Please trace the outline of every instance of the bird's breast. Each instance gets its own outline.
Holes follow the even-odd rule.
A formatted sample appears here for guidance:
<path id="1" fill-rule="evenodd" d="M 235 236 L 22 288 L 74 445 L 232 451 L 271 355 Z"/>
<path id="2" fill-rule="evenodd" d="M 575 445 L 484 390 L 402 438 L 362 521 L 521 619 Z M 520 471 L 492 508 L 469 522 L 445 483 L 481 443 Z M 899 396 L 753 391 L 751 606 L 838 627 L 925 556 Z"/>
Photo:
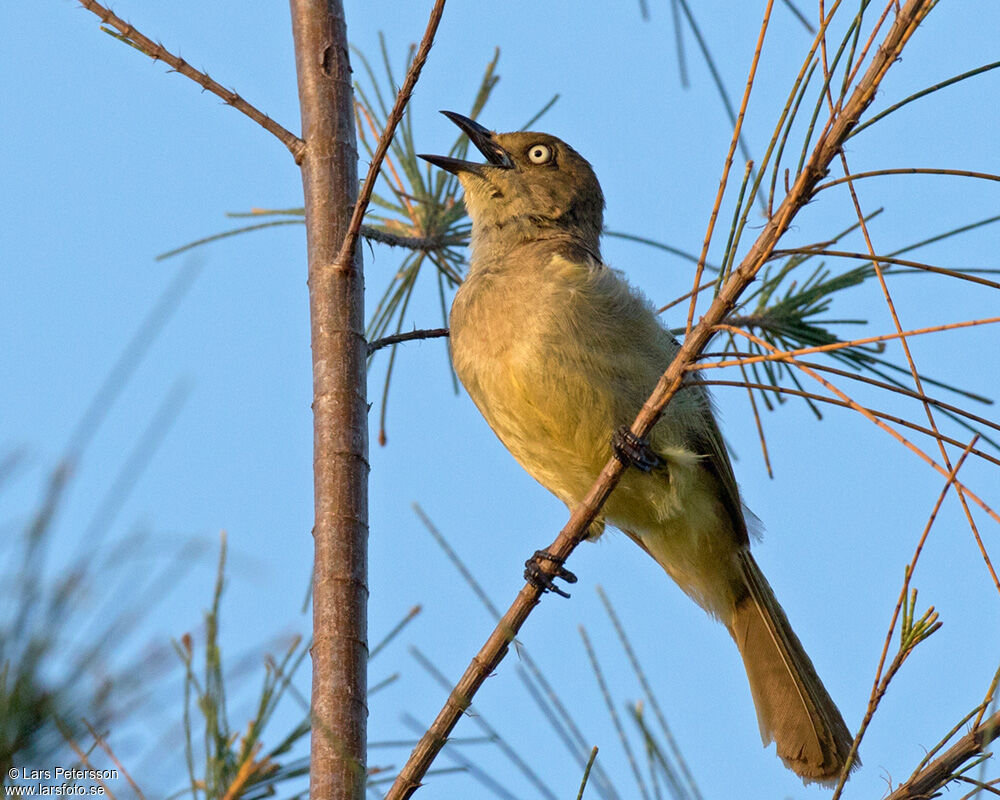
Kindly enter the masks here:
<path id="1" fill-rule="evenodd" d="M 457 375 L 496 434 L 527 471 L 564 501 L 573 503 L 586 492 L 610 454 L 609 440 L 612 429 L 633 416 L 642 398 L 634 399 L 648 381 L 641 365 L 629 364 L 630 347 L 626 337 L 627 320 L 612 320 L 605 305 L 613 299 L 593 287 L 594 267 L 555 258 L 539 270 L 474 270 L 458 292 L 451 313 L 452 354 Z"/>

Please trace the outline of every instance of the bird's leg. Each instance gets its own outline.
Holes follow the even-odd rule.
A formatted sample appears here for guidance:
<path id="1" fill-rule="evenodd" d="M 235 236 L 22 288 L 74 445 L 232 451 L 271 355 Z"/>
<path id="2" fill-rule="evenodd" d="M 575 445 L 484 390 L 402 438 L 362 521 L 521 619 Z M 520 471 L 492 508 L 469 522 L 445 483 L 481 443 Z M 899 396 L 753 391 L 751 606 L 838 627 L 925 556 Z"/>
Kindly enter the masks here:
<path id="1" fill-rule="evenodd" d="M 623 425 L 613 433 L 611 443 L 615 457 L 626 466 L 632 466 L 646 473 L 666 467 L 666 461 L 650 447 L 648 440 L 633 433 L 628 426 Z"/>
<path id="2" fill-rule="evenodd" d="M 555 578 L 560 578 L 569 583 L 577 582 L 577 576 L 562 566 L 566 559 L 557 557 L 544 550 L 537 550 L 532 557 L 525 562 L 524 578 L 530 583 L 545 592 L 550 591 L 561 596 L 568 598 L 569 594 L 554 584 Z M 555 566 L 554 571 L 550 571 L 541 565 L 544 560 Z"/>

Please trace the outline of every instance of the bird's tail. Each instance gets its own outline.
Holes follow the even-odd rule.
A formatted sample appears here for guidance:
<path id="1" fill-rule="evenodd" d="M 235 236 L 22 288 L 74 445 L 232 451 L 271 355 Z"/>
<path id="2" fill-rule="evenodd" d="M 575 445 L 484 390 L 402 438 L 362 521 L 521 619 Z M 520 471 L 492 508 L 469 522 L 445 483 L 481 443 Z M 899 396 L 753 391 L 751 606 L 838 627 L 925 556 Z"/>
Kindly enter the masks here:
<path id="1" fill-rule="evenodd" d="M 730 631 L 742 655 L 758 717 L 761 735 L 765 745 L 775 740 L 778 754 L 786 766 L 805 780 L 824 783 L 836 780 L 842 770 L 850 749 L 852 738 L 836 706 L 824 687 L 765 578 L 748 550 L 744 549 L 739 556 L 741 571 L 749 593 L 735 606 Z M 852 769 L 861 763 L 856 757 Z"/>

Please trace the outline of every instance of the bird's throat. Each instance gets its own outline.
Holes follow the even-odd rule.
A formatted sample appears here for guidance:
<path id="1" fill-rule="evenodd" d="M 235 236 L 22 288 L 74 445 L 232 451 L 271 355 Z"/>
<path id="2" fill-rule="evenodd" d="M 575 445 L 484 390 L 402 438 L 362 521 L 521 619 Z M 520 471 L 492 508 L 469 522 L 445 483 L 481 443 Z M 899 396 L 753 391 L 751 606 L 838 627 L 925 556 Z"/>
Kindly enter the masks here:
<path id="1" fill-rule="evenodd" d="M 474 221 L 471 242 L 473 264 L 496 263 L 514 259 L 521 261 L 525 255 L 531 254 L 532 260 L 558 254 L 573 260 L 591 260 L 601 263 L 599 236 L 563 219 L 549 219 L 529 214 L 508 217 L 504 220 Z"/>

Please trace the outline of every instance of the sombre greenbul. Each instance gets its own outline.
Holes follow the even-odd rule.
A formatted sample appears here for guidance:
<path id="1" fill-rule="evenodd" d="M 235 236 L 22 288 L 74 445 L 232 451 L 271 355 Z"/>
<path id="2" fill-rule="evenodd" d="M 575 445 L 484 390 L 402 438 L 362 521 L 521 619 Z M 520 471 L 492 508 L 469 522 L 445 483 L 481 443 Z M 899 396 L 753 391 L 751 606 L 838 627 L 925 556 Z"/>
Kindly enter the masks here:
<path id="1" fill-rule="evenodd" d="M 750 552 L 749 519 L 705 388 L 693 379 L 674 398 L 646 440 L 637 440 L 623 426 L 632 422 L 679 347 L 659 321 L 650 303 L 600 258 L 604 197 L 591 165 L 572 148 L 552 135 L 530 132 L 494 133 L 460 114 L 443 112 L 468 135 L 487 163 L 424 155 L 425 160 L 459 176 L 472 226 L 470 269 L 455 298 L 450 315 L 451 349 L 456 373 L 490 426 L 521 466 L 571 508 L 581 503 L 612 452 L 630 465 L 589 533 L 596 539 L 606 522 L 620 529 L 662 566 L 686 594 L 727 627 L 742 655 L 765 746 L 773 740 L 784 763 L 806 781 L 832 782 L 840 775 L 850 750 L 851 735 Z M 554 588 L 538 569 L 544 588 Z"/>

